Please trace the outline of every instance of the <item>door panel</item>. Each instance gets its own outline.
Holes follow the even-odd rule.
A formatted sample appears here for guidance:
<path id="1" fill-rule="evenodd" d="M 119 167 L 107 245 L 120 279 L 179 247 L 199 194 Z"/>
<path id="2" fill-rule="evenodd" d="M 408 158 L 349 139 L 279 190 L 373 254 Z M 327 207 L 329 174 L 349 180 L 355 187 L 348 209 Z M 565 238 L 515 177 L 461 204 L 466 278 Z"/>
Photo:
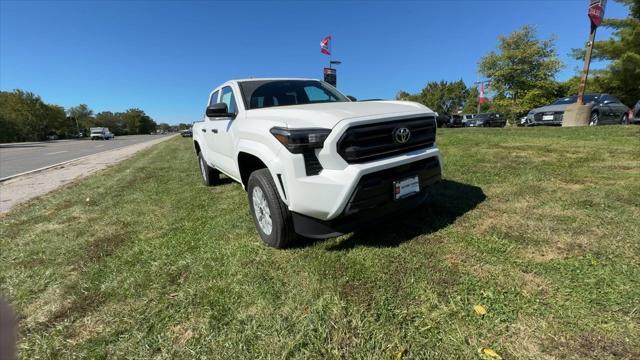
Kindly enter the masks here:
<path id="1" fill-rule="evenodd" d="M 235 124 L 239 119 L 238 112 L 233 91 L 230 87 L 226 87 L 221 90 L 220 97 L 218 101 L 226 103 L 228 108 L 229 113 L 235 113 L 236 117 L 216 118 L 210 118 L 206 125 L 208 129 L 206 135 L 209 146 L 212 151 L 215 155 L 216 167 L 220 170 L 235 178 L 239 178 L 238 170 L 233 157 L 234 153 L 233 141 L 235 128 Z"/>

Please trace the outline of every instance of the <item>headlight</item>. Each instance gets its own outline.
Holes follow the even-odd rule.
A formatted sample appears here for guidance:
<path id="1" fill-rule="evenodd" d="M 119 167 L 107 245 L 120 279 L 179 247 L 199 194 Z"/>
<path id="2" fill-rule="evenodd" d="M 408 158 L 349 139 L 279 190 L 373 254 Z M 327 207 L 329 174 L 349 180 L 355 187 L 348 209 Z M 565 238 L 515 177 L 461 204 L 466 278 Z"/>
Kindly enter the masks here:
<path id="1" fill-rule="evenodd" d="M 301 153 L 308 149 L 322 148 L 325 140 L 331 131 L 330 129 L 315 128 L 303 129 L 290 129 L 278 127 L 274 127 L 270 131 L 278 141 L 282 144 L 292 153 Z"/>

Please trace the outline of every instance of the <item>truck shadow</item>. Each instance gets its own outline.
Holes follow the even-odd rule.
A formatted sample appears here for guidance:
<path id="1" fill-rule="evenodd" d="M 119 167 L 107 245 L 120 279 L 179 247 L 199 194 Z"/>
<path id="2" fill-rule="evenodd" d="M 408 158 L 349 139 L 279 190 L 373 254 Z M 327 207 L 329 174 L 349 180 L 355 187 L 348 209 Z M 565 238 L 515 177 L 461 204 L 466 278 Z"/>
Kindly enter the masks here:
<path id="1" fill-rule="evenodd" d="M 355 232 L 349 237 L 338 243 L 326 249 L 330 251 L 348 250 L 358 246 L 377 247 L 396 247 L 405 242 L 413 239 L 417 236 L 430 234 L 438 231 L 454 223 L 456 219 L 472 210 L 485 200 L 486 196 L 480 187 L 449 180 L 444 180 L 433 186 L 428 199 L 423 205 L 416 209 L 378 220 L 369 227 Z M 311 240 L 306 240 L 308 246 L 315 242 Z"/>

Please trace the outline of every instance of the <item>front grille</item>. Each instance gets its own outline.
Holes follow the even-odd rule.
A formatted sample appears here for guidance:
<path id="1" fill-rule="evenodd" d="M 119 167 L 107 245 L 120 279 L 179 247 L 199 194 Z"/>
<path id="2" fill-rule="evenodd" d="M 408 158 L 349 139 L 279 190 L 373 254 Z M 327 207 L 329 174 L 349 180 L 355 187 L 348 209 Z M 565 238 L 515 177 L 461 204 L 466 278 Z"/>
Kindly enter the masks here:
<path id="1" fill-rule="evenodd" d="M 411 163 L 365 175 L 361 178 L 345 210 L 346 215 L 366 209 L 375 208 L 394 201 L 393 197 L 394 191 L 393 182 L 402 179 L 417 175 L 419 178 L 419 186 L 422 191 L 432 184 L 440 180 L 441 176 L 440 164 L 437 157 L 432 157 Z"/>
<path id="2" fill-rule="evenodd" d="M 534 120 L 537 122 L 546 122 L 544 121 L 553 122 L 561 122 L 563 118 L 563 111 L 557 111 L 555 112 L 541 112 L 534 114 Z M 551 120 L 543 120 L 543 115 L 552 115 L 553 113 L 553 119 Z"/>
<path id="3" fill-rule="evenodd" d="M 436 134 L 436 121 L 434 116 L 423 116 L 411 118 L 356 126 L 347 129 L 338 142 L 338 153 L 349 163 L 361 163 L 395 155 L 418 149 L 428 148 L 434 145 Z M 395 129 L 403 127 L 409 129 L 411 133 L 409 140 L 405 143 L 395 143 L 393 133 Z"/>

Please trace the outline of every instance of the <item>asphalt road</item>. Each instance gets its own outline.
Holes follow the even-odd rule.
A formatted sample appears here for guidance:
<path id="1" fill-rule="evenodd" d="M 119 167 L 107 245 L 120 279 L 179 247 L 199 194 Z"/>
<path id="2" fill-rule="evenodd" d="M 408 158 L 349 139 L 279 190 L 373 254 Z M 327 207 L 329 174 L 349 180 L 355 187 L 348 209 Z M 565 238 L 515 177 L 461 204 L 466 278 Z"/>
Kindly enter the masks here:
<path id="1" fill-rule="evenodd" d="M 75 140 L 66 140 L 47 142 L 0 144 L 0 179 L 21 173 L 49 166 L 88 155 L 119 148 L 156 139 L 167 135 L 133 135 L 131 136 L 117 136 L 112 140 L 100 140 L 92 141 L 87 139 Z"/>

